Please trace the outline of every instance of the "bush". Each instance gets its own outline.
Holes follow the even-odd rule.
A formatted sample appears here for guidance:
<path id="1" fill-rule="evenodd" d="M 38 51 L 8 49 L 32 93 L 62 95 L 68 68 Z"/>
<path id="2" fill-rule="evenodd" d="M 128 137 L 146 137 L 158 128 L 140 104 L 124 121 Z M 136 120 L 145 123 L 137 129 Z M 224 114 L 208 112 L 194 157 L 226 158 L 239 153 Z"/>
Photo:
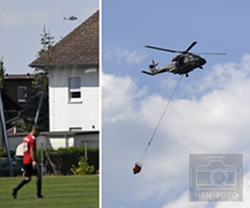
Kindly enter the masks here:
<path id="1" fill-rule="evenodd" d="M 88 163 L 87 158 L 86 158 L 83 156 L 82 156 L 79 158 L 78 167 L 73 164 L 71 170 L 72 171 L 74 175 L 83 175 L 92 174 L 94 171 L 94 167 L 92 164 L 91 167 Z"/>
<path id="2" fill-rule="evenodd" d="M 58 149 L 58 153 L 60 165 L 59 168 L 62 174 L 72 174 L 70 170 L 73 164 L 76 165 L 77 165 L 78 161 L 80 156 L 84 156 L 85 154 L 85 147 L 71 147 L 69 148 L 62 148 Z M 87 149 L 88 159 L 89 165 L 93 165 L 95 169 L 95 171 L 99 169 L 99 152 L 97 148 L 89 148 Z"/>
<path id="3" fill-rule="evenodd" d="M 7 156 L 7 152 L 5 148 L 1 147 L 0 148 L 0 158 L 6 158 Z M 15 154 L 15 150 L 10 150 L 11 159 L 12 158 L 13 158 Z"/>
<path id="4" fill-rule="evenodd" d="M 7 153 L 5 148 L 0 148 L 0 158 L 7 157 Z"/>

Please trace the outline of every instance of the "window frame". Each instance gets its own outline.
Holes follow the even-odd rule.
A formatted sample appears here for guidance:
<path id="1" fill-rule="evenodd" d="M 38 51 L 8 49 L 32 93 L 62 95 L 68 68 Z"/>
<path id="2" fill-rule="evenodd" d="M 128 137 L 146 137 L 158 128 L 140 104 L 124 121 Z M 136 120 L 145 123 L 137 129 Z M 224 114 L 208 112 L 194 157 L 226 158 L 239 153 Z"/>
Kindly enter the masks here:
<path id="1" fill-rule="evenodd" d="M 27 102 L 27 86 L 18 86 L 17 89 L 17 100 L 20 104 L 21 103 Z M 23 92 L 23 96 L 24 97 L 20 98 L 20 93 L 19 93 L 21 88 L 22 90 L 23 88 L 22 94 Z"/>
<path id="2" fill-rule="evenodd" d="M 70 103 L 75 102 L 81 102 L 82 100 L 81 83 L 81 78 L 79 77 L 69 77 L 68 80 L 68 100 Z M 73 80 L 77 80 L 75 79 L 80 80 L 77 82 L 79 82 L 79 86 L 75 86 L 78 85 L 78 83 L 72 83 Z M 79 96 L 74 97 L 75 94 L 76 96 L 76 93 L 79 93 Z"/>

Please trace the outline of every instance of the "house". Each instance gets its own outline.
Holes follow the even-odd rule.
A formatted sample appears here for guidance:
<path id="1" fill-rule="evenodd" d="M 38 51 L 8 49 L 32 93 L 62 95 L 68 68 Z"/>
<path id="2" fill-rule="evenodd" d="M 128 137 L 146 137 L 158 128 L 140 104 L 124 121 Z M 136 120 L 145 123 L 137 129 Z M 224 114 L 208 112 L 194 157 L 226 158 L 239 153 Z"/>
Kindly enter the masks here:
<path id="1" fill-rule="evenodd" d="M 6 148 L 9 152 L 9 143 L 6 132 L 6 126 L 13 121 L 19 118 L 21 114 L 22 107 L 17 103 L 15 99 L 14 99 L 8 94 L 6 89 L 5 86 L 3 78 L 4 70 L 3 63 L 4 62 L 0 61 L 1 82 L 1 88 L 3 88 L 4 89 L 0 89 L 0 147 L 6 147 Z"/>
<path id="2" fill-rule="evenodd" d="M 100 99 L 99 70 L 99 10 L 84 22 L 56 44 L 52 49 L 53 51 L 52 59 L 50 63 L 49 74 L 49 113 L 50 133 L 47 134 L 50 141 L 50 145 L 53 144 L 56 148 L 68 146 L 81 145 L 86 142 L 93 147 L 98 147 L 99 143 L 100 117 Z M 49 57 L 50 51 L 47 51 L 47 53 L 33 61 L 29 66 L 41 68 L 47 66 L 49 62 Z M 72 138 L 68 143 L 69 137 Z"/>
<path id="3" fill-rule="evenodd" d="M 0 147 L 5 147 L 5 145 L 3 133 L 4 129 L 3 130 L 3 125 L 9 124 L 10 123 L 18 118 L 19 118 L 22 108 L 15 100 L 14 101 L 10 95 L 3 91 L 2 94 L 2 99 L 4 114 L 4 118 L 5 116 L 4 121 L 1 116 L 0 123 Z"/>
<path id="4" fill-rule="evenodd" d="M 30 94 L 32 87 L 32 81 L 34 81 L 34 75 L 32 74 L 26 73 L 28 74 L 22 74 L 14 75 L 5 74 L 4 78 L 5 82 L 5 87 L 6 91 L 12 98 L 15 101 L 21 106 L 23 107 L 26 102 L 27 102 L 28 94 Z"/>

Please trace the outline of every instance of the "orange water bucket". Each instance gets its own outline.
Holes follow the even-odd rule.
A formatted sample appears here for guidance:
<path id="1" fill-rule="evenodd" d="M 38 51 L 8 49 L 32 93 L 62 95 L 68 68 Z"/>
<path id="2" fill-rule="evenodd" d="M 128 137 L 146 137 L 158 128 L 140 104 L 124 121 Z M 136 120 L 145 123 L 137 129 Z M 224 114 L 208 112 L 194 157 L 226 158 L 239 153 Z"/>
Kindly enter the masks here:
<path id="1" fill-rule="evenodd" d="M 141 164 L 137 162 L 137 164 L 136 162 L 134 166 L 133 167 L 133 173 L 136 174 L 140 172 L 142 168 L 142 165 Z"/>

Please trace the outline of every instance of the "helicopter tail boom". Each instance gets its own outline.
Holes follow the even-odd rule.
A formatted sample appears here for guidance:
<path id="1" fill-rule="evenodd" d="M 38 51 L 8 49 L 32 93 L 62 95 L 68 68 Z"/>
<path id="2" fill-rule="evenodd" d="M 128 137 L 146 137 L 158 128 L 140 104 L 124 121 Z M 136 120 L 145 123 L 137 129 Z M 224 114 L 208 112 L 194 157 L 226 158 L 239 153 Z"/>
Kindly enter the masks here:
<path id="1" fill-rule="evenodd" d="M 152 76 L 156 75 L 154 74 L 156 73 L 152 73 L 147 71 L 143 71 L 141 72 Z"/>

